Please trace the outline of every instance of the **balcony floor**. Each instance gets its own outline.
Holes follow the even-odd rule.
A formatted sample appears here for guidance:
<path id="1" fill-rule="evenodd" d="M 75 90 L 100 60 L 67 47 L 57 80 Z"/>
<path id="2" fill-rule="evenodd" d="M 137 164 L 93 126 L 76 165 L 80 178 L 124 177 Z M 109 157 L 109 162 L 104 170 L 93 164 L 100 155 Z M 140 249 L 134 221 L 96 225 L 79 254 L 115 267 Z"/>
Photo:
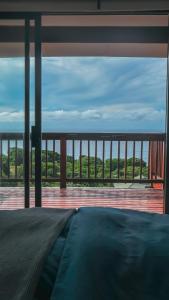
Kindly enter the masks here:
<path id="1" fill-rule="evenodd" d="M 163 190 L 153 189 L 148 188 L 146 189 L 122 189 L 100 188 L 69 188 L 61 190 L 58 188 L 45 187 L 42 191 L 43 196 L 42 205 L 43 207 L 64 208 L 69 208 L 87 206 L 98 206 L 131 209 L 150 212 L 163 213 Z M 24 192 L 23 188 L 5 187 L 0 187 L 0 209 L 15 209 L 24 208 L 24 203 L 23 198 Z M 31 189 L 31 207 L 35 206 L 34 205 L 34 191 L 35 190 Z"/>

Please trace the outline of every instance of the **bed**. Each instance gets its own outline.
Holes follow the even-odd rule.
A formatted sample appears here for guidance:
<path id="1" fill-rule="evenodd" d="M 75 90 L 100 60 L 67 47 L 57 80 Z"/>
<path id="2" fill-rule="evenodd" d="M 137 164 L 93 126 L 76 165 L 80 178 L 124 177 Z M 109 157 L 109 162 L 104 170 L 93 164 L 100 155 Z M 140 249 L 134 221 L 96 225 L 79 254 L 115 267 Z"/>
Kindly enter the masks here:
<path id="1" fill-rule="evenodd" d="M 169 216 L 134 211 L 109 208 L 95 208 L 89 207 L 76 210 L 31 209 L 15 212 L 15 219 L 17 215 L 25 217 L 24 222 L 27 224 L 28 219 L 32 220 L 41 214 L 41 218 L 29 227 L 29 234 L 37 237 L 33 242 L 35 245 L 33 249 L 29 246 L 27 250 L 22 253 L 24 262 L 30 255 L 36 258 L 30 260 L 26 271 L 21 265 L 17 263 L 13 264 L 12 274 L 7 264 L 9 252 L 6 256 L 6 264 L 4 263 L 5 255 L 0 247 L 0 262 L 3 267 L 0 271 L 0 299 L 6 300 L 10 299 L 25 300 L 105 300 L 113 299 L 120 300 L 131 299 L 144 300 L 168 299 L 169 289 Z M 20 269 L 26 277 L 30 270 L 31 277 L 27 281 L 26 286 L 15 280 L 18 284 L 13 291 L 13 296 L 8 292 L 11 278 L 20 277 L 18 273 Z M 5 241 L 5 231 L 3 231 L 1 225 L 0 234 L 0 242 Z M 7 217 L 1 218 L 1 216 L 7 212 L 0 212 L 0 222 Z M 26 222 L 25 211 L 29 216 Z M 47 221 L 49 217 L 53 220 L 51 222 Z M 7 286 L 1 290 L 2 284 Z M 42 243 L 41 248 L 37 249 L 40 243 Z M 22 236 L 17 238 L 17 243 Z M 14 212 L 8 212 L 8 214 L 14 214 Z M 33 241 L 28 239 L 29 243 Z"/>

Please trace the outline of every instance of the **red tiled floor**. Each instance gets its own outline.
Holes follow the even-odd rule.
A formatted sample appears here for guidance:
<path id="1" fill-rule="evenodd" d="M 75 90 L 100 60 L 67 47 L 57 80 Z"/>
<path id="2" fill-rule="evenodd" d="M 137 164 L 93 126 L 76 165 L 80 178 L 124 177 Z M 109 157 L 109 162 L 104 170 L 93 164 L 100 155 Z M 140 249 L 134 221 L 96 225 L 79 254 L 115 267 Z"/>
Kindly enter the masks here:
<path id="1" fill-rule="evenodd" d="M 151 212 L 163 213 L 163 191 L 154 189 L 127 189 L 87 188 L 69 188 L 61 190 L 58 188 L 47 187 L 42 189 L 42 207 L 67 208 L 87 206 L 99 206 L 121 208 L 132 209 Z M 16 188 L 0 187 L 0 209 L 13 209 L 24 208 L 24 193 L 23 188 Z M 35 206 L 34 205 L 34 191 L 32 188 L 31 193 L 31 207 Z"/>

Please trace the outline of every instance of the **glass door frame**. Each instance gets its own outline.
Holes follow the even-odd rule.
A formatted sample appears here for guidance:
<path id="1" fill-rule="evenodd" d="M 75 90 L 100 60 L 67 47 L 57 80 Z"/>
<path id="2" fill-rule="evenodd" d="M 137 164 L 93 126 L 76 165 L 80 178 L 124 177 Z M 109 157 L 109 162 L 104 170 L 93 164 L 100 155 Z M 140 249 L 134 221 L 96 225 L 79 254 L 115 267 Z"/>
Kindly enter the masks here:
<path id="1" fill-rule="evenodd" d="M 165 177 L 164 194 L 164 212 L 167 214 L 169 214 L 169 13 L 168 16 L 168 43 L 167 64 L 167 88 L 166 105 L 166 145 L 165 149 L 166 153 L 165 158 Z"/>
<path id="2" fill-rule="evenodd" d="M 30 13 L 0 12 L 0 20 L 24 20 L 24 58 L 25 62 L 24 67 L 24 96 L 25 94 L 24 101 L 24 161 L 23 159 L 24 167 L 24 204 L 25 208 L 30 208 L 30 138 L 35 141 L 36 141 L 34 146 L 35 150 L 35 207 L 41 207 L 41 15 L 38 13 Z M 30 135 L 30 42 L 34 42 L 35 46 L 35 123 L 34 130 Z M 31 31 L 31 21 L 34 21 L 34 40 L 33 39 L 33 35 Z"/>

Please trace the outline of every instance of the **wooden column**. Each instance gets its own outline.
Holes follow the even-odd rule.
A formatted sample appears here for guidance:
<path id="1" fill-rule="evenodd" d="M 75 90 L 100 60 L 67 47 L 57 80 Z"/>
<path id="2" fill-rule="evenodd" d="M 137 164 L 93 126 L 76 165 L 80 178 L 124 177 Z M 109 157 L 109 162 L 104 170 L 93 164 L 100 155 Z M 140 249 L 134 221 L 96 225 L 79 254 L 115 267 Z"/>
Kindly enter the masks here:
<path id="1" fill-rule="evenodd" d="M 168 47 L 167 64 L 167 89 L 166 106 L 166 141 L 165 158 L 165 204 L 164 202 L 165 208 L 165 213 L 168 214 L 169 214 L 169 25 L 168 27 Z"/>
<path id="2" fill-rule="evenodd" d="M 66 138 L 64 137 L 62 137 L 60 143 L 61 143 L 60 146 L 61 153 L 60 164 L 60 188 L 66 188 L 66 151 L 67 153 L 66 148 Z"/>

